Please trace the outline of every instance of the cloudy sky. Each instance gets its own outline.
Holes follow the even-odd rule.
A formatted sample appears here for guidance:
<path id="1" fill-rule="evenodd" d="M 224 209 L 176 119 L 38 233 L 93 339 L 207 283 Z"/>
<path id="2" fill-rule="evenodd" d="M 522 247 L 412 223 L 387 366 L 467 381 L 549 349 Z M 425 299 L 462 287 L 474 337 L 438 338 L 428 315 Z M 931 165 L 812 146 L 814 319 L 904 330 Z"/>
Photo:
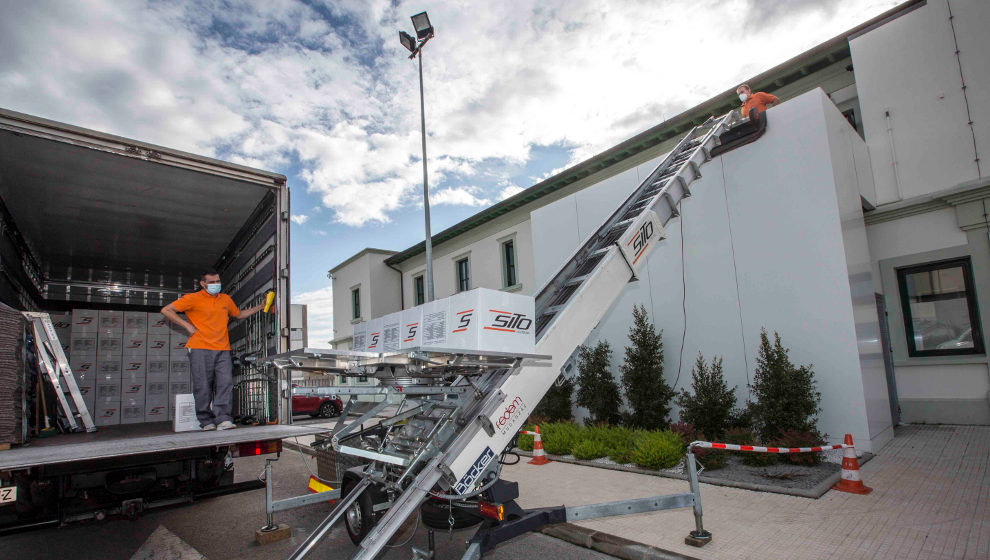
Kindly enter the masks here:
<path id="1" fill-rule="evenodd" d="M 366 246 L 400 250 L 422 240 L 421 165 L 417 69 L 397 40 L 398 29 L 411 31 L 410 15 L 427 9 L 438 35 L 426 48 L 424 63 L 433 228 L 437 232 L 571 164 L 576 163 L 868 19 L 897 4 L 894 0 L 555 0 L 540 1 L 266 0 L 139 1 L 0 0 L 0 107 L 286 174 L 292 191 L 293 301 L 310 304 L 310 343 L 319 346 L 332 338 L 329 269 Z"/>

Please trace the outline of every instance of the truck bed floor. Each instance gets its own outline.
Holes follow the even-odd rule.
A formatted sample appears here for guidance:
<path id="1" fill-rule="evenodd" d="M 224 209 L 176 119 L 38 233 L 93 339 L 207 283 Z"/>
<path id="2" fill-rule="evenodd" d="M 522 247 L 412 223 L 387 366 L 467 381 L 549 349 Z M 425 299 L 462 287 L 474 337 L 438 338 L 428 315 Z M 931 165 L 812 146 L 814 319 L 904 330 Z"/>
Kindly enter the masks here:
<path id="1" fill-rule="evenodd" d="M 271 425 L 248 427 L 240 426 L 236 429 L 220 431 L 173 433 L 169 422 L 101 427 L 98 432 L 86 433 L 64 434 L 50 438 L 33 440 L 26 446 L 0 451 L 0 471 L 44 465 L 95 459 L 127 456 L 181 449 L 226 445 L 252 441 L 278 439 L 305 436 L 327 431 L 326 427 L 313 426 Z"/>

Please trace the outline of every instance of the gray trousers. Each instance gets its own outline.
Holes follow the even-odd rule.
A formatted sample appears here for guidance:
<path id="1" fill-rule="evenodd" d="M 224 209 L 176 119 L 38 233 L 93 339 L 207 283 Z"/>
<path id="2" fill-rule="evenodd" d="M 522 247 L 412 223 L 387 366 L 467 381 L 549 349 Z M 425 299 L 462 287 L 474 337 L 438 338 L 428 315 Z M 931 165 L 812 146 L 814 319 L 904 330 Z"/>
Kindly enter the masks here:
<path id="1" fill-rule="evenodd" d="M 201 427 L 208 425 L 232 420 L 231 412 L 232 408 L 232 364 L 230 351 L 222 351 L 199 349 L 189 349 L 188 353 L 190 364 L 190 370 L 197 417 Z"/>

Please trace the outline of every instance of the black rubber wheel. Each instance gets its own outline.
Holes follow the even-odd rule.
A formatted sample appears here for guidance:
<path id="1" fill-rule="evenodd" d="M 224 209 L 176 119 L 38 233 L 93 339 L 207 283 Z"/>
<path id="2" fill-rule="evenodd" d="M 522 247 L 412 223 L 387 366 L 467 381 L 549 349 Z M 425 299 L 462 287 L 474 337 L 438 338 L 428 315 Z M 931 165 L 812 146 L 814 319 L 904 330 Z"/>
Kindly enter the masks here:
<path id="1" fill-rule="evenodd" d="M 325 418 L 331 418 L 339 415 L 339 411 L 335 403 L 328 401 L 320 405 L 318 413 L 320 417 Z"/>
<path id="2" fill-rule="evenodd" d="M 364 538 L 371 530 L 375 526 L 376 520 L 374 516 L 371 495 L 371 489 L 368 489 L 348 508 L 344 515 L 345 524 L 349 537 L 355 545 L 359 545 Z M 357 482 L 351 480 L 344 483 L 342 497 L 346 497 L 351 491 L 356 486 Z"/>
<path id="3" fill-rule="evenodd" d="M 423 523 L 428 527 L 439 530 L 446 530 L 450 528 L 450 523 L 449 518 L 452 513 L 454 520 L 453 529 L 457 530 L 474 526 L 485 519 L 479 515 L 474 513 L 467 509 L 455 506 L 451 510 L 448 506 L 447 502 L 429 499 L 421 505 L 420 512 Z"/>

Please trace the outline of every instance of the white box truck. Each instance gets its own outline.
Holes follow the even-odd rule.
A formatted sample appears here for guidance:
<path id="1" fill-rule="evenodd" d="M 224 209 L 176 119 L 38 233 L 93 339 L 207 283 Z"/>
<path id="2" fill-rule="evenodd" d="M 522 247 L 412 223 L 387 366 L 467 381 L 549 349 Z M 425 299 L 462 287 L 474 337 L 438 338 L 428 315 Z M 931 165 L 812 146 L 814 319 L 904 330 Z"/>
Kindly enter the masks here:
<path id="1" fill-rule="evenodd" d="M 277 452 L 283 438 L 315 433 L 320 430 L 291 425 L 291 403 L 284 378 L 252 360 L 289 349 L 289 193 L 284 176 L 6 110 L 0 108 L 0 247 L 4 255 L 0 286 L 0 301 L 16 309 L 72 313 L 70 360 L 74 365 L 84 360 L 93 377 L 101 332 L 125 328 L 128 313 L 155 313 L 181 295 L 197 289 L 197 275 L 210 268 L 218 269 L 226 292 L 242 307 L 258 303 L 268 289 L 276 290 L 276 312 L 231 322 L 230 332 L 235 364 L 235 413 L 245 425 L 226 431 L 175 433 L 163 412 L 165 379 L 156 377 L 162 402 L 154 411 L 119 410 L 120 394 L 103 399 L 115 404 L 101 407 L 98 396 L 88 395 L 94 418 L 115 410 L 96 431 L 32 439 L 25 420 L 19 444 L 0 452 L 0 488 L 16 498 L 0 505 L 0 531 L 117 514 L 135 515 L 144 509 L 235 489 L 231 458 L 247 450 L 252 454 Z M 103 385 L 86 381 L 88 391 L 99 391 Z M 159 337 L 164 327 L 155 322 L 150 330 Z M 114 359 L 121 361 L 119 344 Z"/>

